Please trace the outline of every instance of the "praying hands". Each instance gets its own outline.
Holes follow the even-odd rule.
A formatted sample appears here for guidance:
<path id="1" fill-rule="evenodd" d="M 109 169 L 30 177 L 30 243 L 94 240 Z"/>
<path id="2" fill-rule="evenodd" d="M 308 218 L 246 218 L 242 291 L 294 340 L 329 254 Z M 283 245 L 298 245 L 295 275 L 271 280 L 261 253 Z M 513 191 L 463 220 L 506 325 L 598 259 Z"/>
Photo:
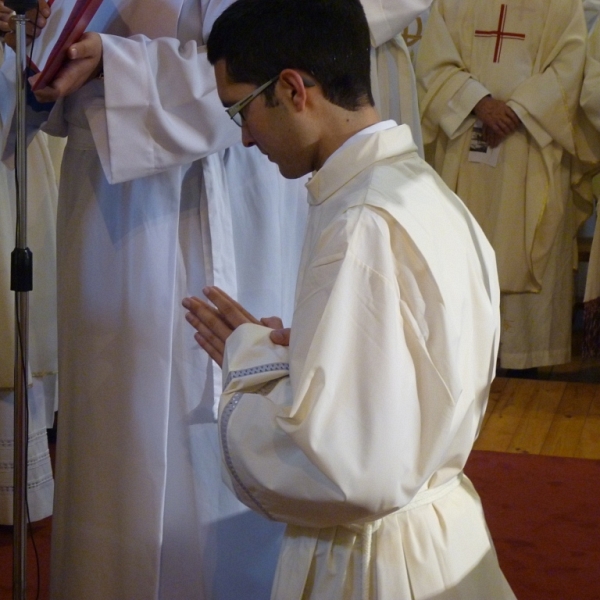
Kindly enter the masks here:
<path id="1" fill-rule="evenodd" d="M 218 365 L 222 366 L 226 340 L 236 328 L 246 323 L 260 324 L 273 329 L 270 335 L 270 340 L 275 344 L 285 346 L 289 345 L 290 328 L 283 328 L 283 322 L 277 317 L 269 317 L 258 320 L 243 307 L 224 292 L 219 287 L 207 287 L 202 291 L 211 304 L 196 297 L 185 298 L 181 304 L 189 311 L 184 317 L 197 331 L 194 337 L 198 343 Z"/>

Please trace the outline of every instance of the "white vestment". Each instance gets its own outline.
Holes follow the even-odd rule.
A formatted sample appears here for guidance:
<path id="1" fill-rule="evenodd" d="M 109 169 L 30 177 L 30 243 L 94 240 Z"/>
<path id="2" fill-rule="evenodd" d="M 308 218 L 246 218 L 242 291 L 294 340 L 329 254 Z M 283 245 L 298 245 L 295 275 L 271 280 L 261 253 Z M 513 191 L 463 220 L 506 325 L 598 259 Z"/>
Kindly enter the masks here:
<path id="1" fill-rule="evenodd" d="M 417 59 L 417 75 L 425 145 L 431 144 L 431 161 L 448 185 L 463 199 L 489 238 L 497 254 L 500 282 L 504 294 L 502 303 L 503 331 L 500 353 L 502 367 L 523 368 L 567 362 L 570 358 L 574 247 L 574 238 L 583 214 L 575 210 L 570 189 L 571 157 L 576 154 L 576 116 L 585 55 L 586 29 L 581 0 L 494 0 L 486 3 L 469 0 L 439 0 L 431 10 Z M 478 140 L 473 109 L 478 101 L 488 94 L 509 104 L 523 124 L 500 144 L 497 158 L 482 156 L 485 146 Z"/>
<path id="2" fill-rule="evenodd" d="M 52 597 L 58 600 L 144 600 L 266 598 L 269 594 L 283 527 L 249 512 L 221 483 L 213 401 L 220 384 L 214 368 L 194 340 L 179 303 L 184 296 L 200 295 L 204 284 L 220 285 L 258 316 L 278 314 L 289 321 L 306 209 L 304 183 L 285 181 L 257 149 L 245 150 L 237 143 L 241 132 L 229 121 L 217 97 L 212 69 L 196 42 L 205 39 L 215 19 L 232 0 L 113 0 L 119 15 L 103 35 L 104 84 L 96 80 L 53 109 L 47 128 L 54 133 L 68 135 L 59 207 L 59 312 L 61 387 L 57 465 L 57 486 L 52 549 Z M 375 25 L 395 35 L 404 10 L 375 0 L 365 0 L 365 7 L 371 4 Z M 0 77 L 1 118 L 5 130 L 12 111 L 5 92 L 13 85 L 10 74 Z M 419 0 L 406 2 L 410 20 Z"/>
<path id="3" fill-rule="evenodd" d="M 52 111 L 48 130 L 68 134 L 61 183 L 58 223 L 59 352 L 62 369 L 51 577 L 52 597 L 58 600 L 190 599 L 268 598 L 283 527 L 263 520 L 244 507 L 221 482 L 214 412 L 214 367 L 196 343 L 179 302 L 189 294 L 200 295 L 205 284 L 221 285 L 259 315 L 283 314 L 289 321 L 305 216 L 303 183 L 286 181 L 258 150 L 246 151 L 239 144 L 240 130 L 231 123 L 217 97 L 212 67 L 206 62 L 205 51 L 192 40 L 180 50 L 178 35 L 185 41 L 193 27 L 200 42 L 202 29 L 227 2 L 146 1 L 120 3 L 120 16 L 108 31 L 138 36 L 132 39 L 110 36 L 103 37 L 105 83 L 94 81 Z"/>
<path id="4" fill-rule="evenodd" d="M 515 599 L 498 565 L 477 494 L 462 471 L 481 424 L 495 367 L 499 335 L 499 290 L 494 254 L 477 223 L 435 172 L 420 158 L 407 126 L 357 136 L 334 154 L 309 182 L 309 219 L 298 282 L 290 348 L 272 345 L 267 328 L 249 324 L 238 328 L 226 342 L 223 392 L 219 412 L 224 471 L 239 498 L 262 515 L 288 523 L 272 596 L 273 600 Z"/>
<path id="5" fill-rule="evenodd" d="M 29 426 L 27 499 L 30 519 L 35 522 L 52 514 L 54 484 L 46 431 L 53 425 L 57 394 L 56 379 L 57 367 L 56 312 L 56 234 L 57 182 L 45 134 L 39 133 L 28 148 L 28 245 L 33 255 L 33 290 L 29 294 L 29 384 L 28 388 Z M 11 254 L 15 247 L 16 205 L 15 173 L 0 162 L 0 432 L 0 524 L 9 525 L 13 523 L 14 461 L 14 345 L 15 333 L 14 306 L 15 294 L 10 288 Z M 0 65 L 3 58 L 0 45 Z"/>

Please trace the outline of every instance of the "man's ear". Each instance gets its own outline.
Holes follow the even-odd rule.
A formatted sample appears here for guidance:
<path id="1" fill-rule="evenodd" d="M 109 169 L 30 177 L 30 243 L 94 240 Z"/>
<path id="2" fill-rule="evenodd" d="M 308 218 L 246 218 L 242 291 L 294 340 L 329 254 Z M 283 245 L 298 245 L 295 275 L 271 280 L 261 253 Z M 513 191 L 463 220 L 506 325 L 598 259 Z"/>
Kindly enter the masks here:
<path id="1" fill-rule="evenodd" d="M 289 68 L 281 71 L 279 78 L 279 87 L 283 95 L 283 99 L 291 105 L 296 112 L 300 112 L 304 110 L 306 106 L 308 98 L 307 87 L 305 84 L 302 74 L 298 71 Z"/>

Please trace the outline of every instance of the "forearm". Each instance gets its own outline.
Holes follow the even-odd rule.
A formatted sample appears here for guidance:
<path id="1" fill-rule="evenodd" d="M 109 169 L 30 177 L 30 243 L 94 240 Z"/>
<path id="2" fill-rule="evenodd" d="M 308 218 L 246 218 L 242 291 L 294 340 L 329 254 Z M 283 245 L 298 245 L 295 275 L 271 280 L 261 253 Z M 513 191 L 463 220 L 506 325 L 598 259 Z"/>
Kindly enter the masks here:
<path id="1" fill-rule="evenodd" d="M 438 95 L 426 92 L 427 100 L 422 107 L 422 117 L 424 124 L 428 125 L 428 129 L 436 130 L 440 128 L 450 140 L 462 134 L 473 124 L 475 119 L 474 110 L 480 100 L 489 95 L 489 91 L 480 83 L 465 72 L 459 72 L 449 76 L 445 84 L 438 91 Z M 427 143 L 431 142 L 431 139 L 427 139 Z"/>
<path id="2" fill-rule="evenodd" d="M 140 36 L 127 39 L 102 34 L 105 90 L 106 125 L 109 143 L 110 163 L 114 182 L 152 174 L 176 166 L 188 163 L 225 148 L 239 141 L 239 131 L 229 120 L 218 98 L 213 70 L 206 58 L 205 49 L 190 41 L 182 50 L 177 40 L 164 38 L 153 40 Z"/>
<path id="3" fill-rule="evenodd" d="M 278 353 L 268 339 L 268 332 L 247 324 L 227 340 L 224 370 L 227 386 L 221 401 L 220 430 L 224 458 L 232 485 L 241 500 L 274 519 L 296 524 L 319 527 L 376 519 L 409 503 L 436 468 L 430 462 L 442 453 L 451 432 L 452 404 L 443 400 L 444 388 L 431 372 L 432 397 L 439 399 L 434 414 L 424 414 L 430 409 L 419 402 L 415 368 L 398 309 L 398 293 L 390 279 L 348 257 L 343 279 L 353 281 L 352 289 L 362 289 L 378 308 L 377 315 L 364 310 L 363 294 L 352 300 L 345 285 L 335 285 L 336 263 L 327 263 L 327 283 L 311 280 L 319 293 L 301 290 L 294 318 L 289 358 L 291 376 L 287 378 L 287 355 Z M 430 424 L 433 437 L 422 431 L 423 420 Z M 422 357 L 422 364 L 428 364 L 428 357 Z M 328 297 L 329 284 L 334 292 Z"/>
<path id="4" fill-rule="evenodd" d="M 304 445 L 281 429 L 282 421 L 296 420 L 291 415 L 295 403 L 289 374 L 288 349 L 270 344 L 268 328 L 251 325 L 237 330 L 228 340 L 224 370 L 225 389 L 221 400 L 219 422 L 223 459 L 230 486 L 242 502 L 268 518 L 305 526 L 325 526 L 334 524 L 355 522 L 370 515 L 369 510 L 356 501 L 329 476 L 324 473 L 319 460 L 309 456 Z"/>
<path id="5" fill-rule="evenodd" d="M 524 81 L 513 90 L 507 103 L 519 116 L 524 125 L 542 147 L 551 141 L 560 145 L 569 153 L 575 153 L 575 145 L 573 134 L 575 116 L 581 93 L 581 84 L 584 71 L 586 44 L 586 29 L 580 2 L 576 0 L 555 3 L 555 11 L 550 11 L 547 18 L 548 27 L 554 26 L 557 43 L 555 47 L 548 49 L 546 62 L 540 65 L 540 71 Z"/>

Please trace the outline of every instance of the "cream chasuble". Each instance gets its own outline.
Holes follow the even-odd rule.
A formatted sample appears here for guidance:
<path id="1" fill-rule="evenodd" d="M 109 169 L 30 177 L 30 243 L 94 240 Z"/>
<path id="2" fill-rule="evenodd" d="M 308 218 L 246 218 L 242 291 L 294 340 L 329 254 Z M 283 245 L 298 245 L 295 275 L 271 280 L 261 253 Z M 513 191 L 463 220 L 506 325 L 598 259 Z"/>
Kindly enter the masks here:
<path id="1" fill-rule="evenodd" d="M 225 476 L 240 499 L 263 516 L 288 523 L 272 596 L 273 600 L 515 599 L 498 566 L 477 493 L 462 472 L 482 420 L 495 367 L 499 330 L 499 292 L 493 251 L 473 218 L 432 169 L 419 158 L 408 127 L 402 126 L 360 137 L 334 154 L 309 183 L 309 221 L 298 282 L 290 348 L 275 346 L 268 340 L 269 329 L 253 325 L 240 326 L 227 341 L 220 415 L 220 432 Z"/>
<path id="2" fill-rule="evenodd" d="M 586 29 L 581 0 L 496 0 L 488 2 L 441 0 L 433 6 L 419 50 L 417 72 L 424 139 L 429 158 L 448 185 L 464 200 L 496 250 L 503 301 L 503 332 L 500 355 L 502 367 L 523 368 L 568 361 L 570 357 L 570 329 L 572 302 L 574 235 L 583 215 L 574 210 L 570 189 L 571 156 L 576 153 L 576 114 L 584 65 Z M 497 158 L 488 156 L 478 139 L 472 110 L 479 100 L 489 94 L 508 103 L 522 121 L 522 126 L 500 144 Z"/>

